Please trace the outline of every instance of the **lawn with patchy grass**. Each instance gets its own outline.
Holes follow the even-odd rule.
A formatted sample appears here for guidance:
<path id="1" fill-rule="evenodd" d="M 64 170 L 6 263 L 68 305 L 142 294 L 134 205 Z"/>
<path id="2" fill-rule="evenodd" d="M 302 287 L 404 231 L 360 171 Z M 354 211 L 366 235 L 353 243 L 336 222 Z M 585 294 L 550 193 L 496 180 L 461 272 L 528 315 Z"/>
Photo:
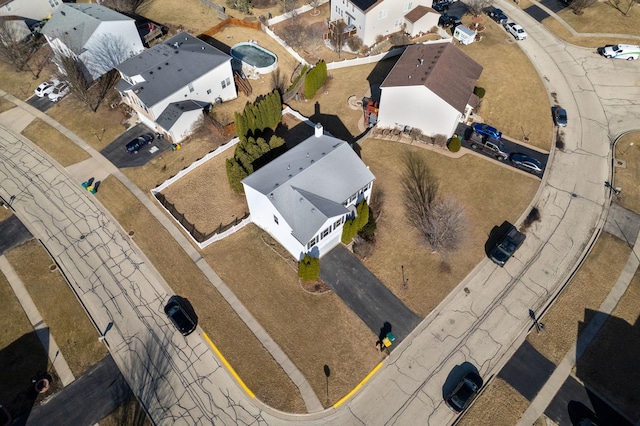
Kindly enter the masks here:
<path id="1" fill-rule="evenodd" d="M 105 205 L 125 230 L 134 230 L 136 243 L 149 259 L 174 291 L 190 301 L 198 315 L 199 324 L 212 340 L 247 385 L 260 400 L 277 409 L 289 412 L 301 413 L 306 411 L 298 390 L 280 367 L 183 250 L 142 204 L 114 177 L 109 177 L 103 181 L 97 194 L 98 199 Z M 238 266 L 238 259 L 233 259 L 234 265 Z"/>
<path id="2" fill-rule="evenodd" d="M 622 162 L 621 167 L 614 167 L 614 185 L 622 189 L 621 195 L 614 197 L 615 201 L 623 207 L 636 213 L 640 213 L 640 187 L 637 182 L 640 182 L 640 132 L 635 132 L 626 134 L 619 139 L 615 148 L 615 157 Z"/>
<path id="3" fill-rule="evenodd" d="M 516 424 L 529 405 L 529 401 L 502 379 L 494 378 L 483 391 L 483 392 L 469 409 L 464 414 L 462 418 L 457 424 L 461 426 L 511 426 Z"/>
<path id="4" fill-rule="evenodd" d="M 266 243 L 271 237 L 253 224 L 232 235 L 207 247 L 203 252 L 204 257 L 263 327 L 293 361 L 310 383 L 319 399 L 324 403 L 326 399 L 326 378 L 322 367 L 327 364 L 331 370 L 329 401 L 334 403 L 354 388 L 381 360 L 380 352 L 373 346 L 377 337 L 343 302 L 335 293 L 311 294 L 300 288 L 296 267 L 292 267 L 290 258 L 283 258 Z"/>
<path id="5" fill-rule="evenodd" d="M 22 134 L 42 149 L 64 167 L 66 167 L 84 160 L 90 158 L 89 154 L 53 127 L 41 120 L 36 118 L 22 131 Z"/>
<path id="6" fill-rule="evenodd" d="M 197 0 L 153 0 L 145 2 L 138 8 L 136 12 L 160 24 L 167 25 L 176 30 L 182 30 L 196 36 L 215 25 L 221 22 L 215 9 L 209 7 Z"/>
<path id="7" fill-rule="evenodd" d="M 0 222 L 1 222 L 8 218 L 12 215 L 12 211 L 8 208 L 3 206 L 1 207 L 0 208 Z"/>
<path id="8" fill-rule="evenodd" d="M 471 154 L 455 159 L 415 146 L 368 138 L 362 145 L 362 158 L 375 176 L 374 189 L 384 192 L 384 203 L 381 217 L 377 223 L 375 252 L 365 261 L 367 267 L 417 314 L 424 317 L 485 257 L 484 247 L 491 229 L 506 220 L 513 223 L 525 212 L 541 181 L 530 176 L 519 173 L 496 162 Z M 438 254 L 432 254 L 430 249 L 418 239 L 418 233 L 407 221 L 402 193 L 401 176 L 404 170 L 403 157 L 409 150 L 414 151 L 424 159 L 439 182 L 441 195 L 455 199 L 464 205 L 469 222 L 462 248 L 448 257 L 444 269 Z M 506 198 L 503 191 L 496 191 L 499 182 L 509 182 L 509 186 L 519 190 L 510 192 Z M 408 282 L 407 289 L 402 286 L 402 265 Z"/>
<path id="9" fill-rule="evenodd" d="M 4 62 L 0 62 L 0 78 L 2 90 L 22 100 L 25 100 L 33 95 L 36 88 L 41 82 L 46 80 L 46 78 L 35 80 L 29 72 L 16 72 L 15 68 L 9 65 Z"/>
<path id="10" fill-rule="evenodd" d="M 537 350 L 552 362 L 557 365 L 564 357 L 576 340 L 581 329 L 580 322 L 584 320 L 585 310 L 597 310 L 615 284 L 627 261 L 631 251 L 625 242 L 607 233 L 602 233 L 583 265 L 548 311 L 543 318 L 545 329 L 543 333 L 530 333 L 527 339 Z"/>
<path id="11" fill-rule="evenodd" d="M 4 98 L 0 98 L 0 113 L 7 111 L 15 107 L 15 105 L 13 102 L 9 101 Z"/>
<path id="12" fill-rule="evenodd" d="M 71 370 L 77 378 L 102 359 L 107 353 L 105 346 L 97 340 L 98 333 L 66 281 L 58 271 L 50 272 L 49 266 L 53 263 L 47 252 L 37 240 L 31 240 L 9 251 L 5 255 L 21 279 L 43 318 L 52 331 L 57 343 Z"/>
<path id="13" fill-rule="evenodd" d="M 598 334 L 574 369 L 574 374 L 588 386 L 592 387 L 611 401 L 615 401 L 615 406 L 632 419 L 640 419 L 640 398 L 637 391 L 637 384 L 640 379 L 640 370 L 636 367 L 640 354 L 640 272 L 637 271 L 626 291 Z M 592 313 L 586 314 L 582 320 L 588 320 Z M 581 324 L 582 328 L 587 324 Z"/>

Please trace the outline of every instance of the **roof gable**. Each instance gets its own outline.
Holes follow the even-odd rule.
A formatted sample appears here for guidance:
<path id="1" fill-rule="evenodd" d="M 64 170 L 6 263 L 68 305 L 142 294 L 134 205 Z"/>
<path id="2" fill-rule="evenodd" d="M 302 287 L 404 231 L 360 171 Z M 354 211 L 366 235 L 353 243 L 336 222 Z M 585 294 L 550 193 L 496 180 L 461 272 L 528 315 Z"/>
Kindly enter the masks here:
<path id="1" fill-rule="evenodd" d="M 405 19 L 412 23 L 416 22 L 424 16 L 429 13 L 434 13 L 438 14 L 438 12 L 431 8 L 423 5 L 418 5 L 413 9 L 405 15 Z"/>
<path id="2" fill-rule="evenodd" d="M 423 86 L 430 90 L 458 111 L 463 112 L 471 97 L 476 83 L 483 69 L 481 65 L 476 62 L 453 44 L 449 42 L 416 44 L 407 47 L 381 85 L 382 90 L 392 87 Z"/>

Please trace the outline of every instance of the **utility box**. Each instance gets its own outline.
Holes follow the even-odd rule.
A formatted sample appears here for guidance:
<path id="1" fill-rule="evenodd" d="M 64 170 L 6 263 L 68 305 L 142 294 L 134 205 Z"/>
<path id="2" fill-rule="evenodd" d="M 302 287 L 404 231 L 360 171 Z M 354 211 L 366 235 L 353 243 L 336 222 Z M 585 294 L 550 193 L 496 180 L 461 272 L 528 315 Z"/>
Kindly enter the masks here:
<path id="1" fill-rule="evenodd" d="M 470 44 L 475 41 L 476 36 L 477 32 L 468 28 L 463 25 L 458 25 L 454 31 L 453 37 L 461 43 L 461 44 L 466 45 Z"/>

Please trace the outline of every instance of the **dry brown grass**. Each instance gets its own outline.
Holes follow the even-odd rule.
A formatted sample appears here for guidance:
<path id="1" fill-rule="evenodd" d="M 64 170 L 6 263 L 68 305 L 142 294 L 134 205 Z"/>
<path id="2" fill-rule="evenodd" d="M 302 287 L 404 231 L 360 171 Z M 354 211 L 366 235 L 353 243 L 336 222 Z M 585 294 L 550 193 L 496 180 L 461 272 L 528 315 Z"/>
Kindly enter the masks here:
<path id="1" fill-rule="evenodd" d="M 640 272 L 636 272 L 627 290 L 598 334 L 578 363 L 575 373 L 581 380 L 601 393 L 632 419 L 640 419 L 640 398 L 637 392 L 637 384 L 640 379 L 640 371 L 634 367 L 640 357 L 640 323 L 639 319 L 640 311 Z"/>
<path id="2" fill-rule="evenodd" d="M 16 72 L 14 68 L 1 61 L 0 63 L 0 82 L 1 89 L 14 96 L 22 100 L 25 100 L 34 94 L 34 89 L 43 81 L 47 79 L 45 78 L 35 80 L 29 72 Z"/>
<path id="3" fill-rule="evenodd" d="M 22 132 L 23 135 L 50 155 L 63 166 L 66 167 L 84 160 L 90 158 L 89 154 L 74 143 L 61 133 L 40 119 L 34 119 Z"/>
<path id="4" fill-rule="evenodd" d="M 524 212 L 538 188 L 540 181 L 474 155 L 466 155 L 456 160 L 424 149 L 394 142 L 369 139 L 362 145 L 362 158 L 376 177 L 373 188 L 384 191 L 385 197 L 383 213 L 377 224 L 376 245 L 373 255 L 366 260 L 365 265 L 409 307 L 421 316 L 426 316 L 485 256 L 484 245 L 492 228 L 507 220 L 513 223 Z M 406 221 L 400 178 L 403 171 L 402 159 L 407 150 L 415 150 L 426 162 L 440 183 L 441 193 L 448 197 L 453 197 L 464 205 L 469 219 L 469 226 L 463 247 L 447 259 L 451 272 L 442 271 L 439 255 L 432 253 L 419 239 L 415 230 Z M 508 197 L 496 189 L 495 182 L 510 182 L 509 186 L 519 190 L 510 192 Z M 409 281 L 408 290 L 402 287 L 401 265 Z"/>
<path id="5" fill-rule="evenodd" d="M 529 404 L 528 400 L 506 382 L 499 378 L 495 378 L 484 390 L 483 392 L 469 409 L 465 413 L 458 424 L 462 426 L 481 426 L 485 425 L 490 426 L 510 426 L 516 424 L 521 415 L 525 412 Z"/>
<path id="6" fill-rule="evenodd" d="M 615 167 L 614 183 L 616 187 L 622 187 L 622 193 L 614 199 L 622 206 L 636 213 L 640 213 L 640 187 L 638 183 L 640 180 L 640 132 L 634 133 L 630 133 L 620 138 L 616 145 L 615 151 L 616 159 L 624 162 L 624 167 Z"/>
<path id="7" fill-rule="evenodd" d="M 1 207 L 0 208 L 0 222 L 1 222 L 8 218 L 12 215 L 12 211 L 10 209 L 3 206 Z"/>
<path id="8" fill-rule="evenodd" d="M 242 217 L 248 210 L 245 196 L 235 193 L 230 189 L 226 173 L 225 162 L 227 158 L 232 158 L 235 149 L 231 148 L 210 160 L 167 188 L 163 192 L 169 202 L 174 203 L 177 210 L 185 214 L 188 221 L 194 224 L 200 232 L 208 233 L 217 228 L 220 224 L 225 225 L 231 222 L 237 217 Z"/>
<path id="9" fill-rule="evenodd" d="M 5 255 L 21 279 L 43 318 L 52 331 L 58 345 L 74 375 L 78 377 L 102 359 L 107 353 L 105 346 L 97 340 L 98 333 L 82 308 L 68 284 L 59 272 L 49 272 L 49 266 L 53 263 L 45 249 L 35 240 L 31 240 L 5 253 Z"/>
<path id="10" fill-rule="evenodd" d="M 484 121 L 501 130 L 506 136 L 521 141 L 528 135 L 530 144 L 547 151 L 550 151 L 553 132 L 553 125 L 550 100 L 545 87 L 536 70 L 512 37 L 493 21 L 485 18 L 486 29 L 482 34 L 482 42 L 460 47 L 463 51 L 483 66 L 483 71 L 477 85 L 486 89 L 486 94 L 477 113 Z M 463 23 L 469 24 L 471 18 L 467 16 L 463 18 Z M 492 58 L 501 58 L 493 61 Z"/>
<path id="11" fill-rule="evenodd" d="M 333 403 L 350 391 L 381 359 L 380 353 L 374 346 L 376 336 L 333 292 L 320 295 L 302 292 L 295 270 L 288 259 L 284 259 L 264 242 L 265 233 L 254 225 L 249 226 L 217 243 L 213 244 L 203 251 L 203 256 L 242 302 L 293 361 L 307 379 L 322 402 L 326 400 L 326 378 L 322 369 L 325 364 L 331 368 L 329 400 Z"/>
<path id="12" fill-rule="evenodd" d="M 15 105 L 13 102 L 9 101 L 4 98 L 0 98 L 0 113 L 7 111 L 15 107 Z M 0 71 L 1 73 L 1 69 Z"/>
<path id="13" fill-rule="evenodd" d="M 255 393 L 258 398 L 274 408 L 290 412 L 305 412 L 305 406 L 296 387 L 246 326 L 171 236 L 157 221 L 151 214 L 123 185 L 113 177 L 108 177 L 102 183 L 96 195 L 126 230 L 135 230 L 135 242 L 151 261 L 174 291 L 189 300 L 198 314 L 199 324 L 210 337 L 250 389 Z"/>
<path id="14" fill-rule="evenodd" d="M 631 250 L 625 242 L 609 234 L 603 233 L 599 239 L 583 265 L 543 318 L 546 327 L 543 333 L 530 333 L 527 339 L 536 349 L 556 365 L 562 360 L 576 340 L 578 336 L 580 322 L 584 321 L 585 309 L 597 310 L 615 284 L 628 259 Z"/>
<path id="15" fill-rule="evenodd" d="M 158 23 L 182 29 L 194 35 L 198 35 L 207 29 L 221 22 L 217 15 L 216 10 L 208 7 L 197 0 L 183 0 L 179 1 L 171 0 L 152 0 L 141 7 L 136 11 L 140 14 Z M 223 5 L 224 2 L 217 2 Z"/>

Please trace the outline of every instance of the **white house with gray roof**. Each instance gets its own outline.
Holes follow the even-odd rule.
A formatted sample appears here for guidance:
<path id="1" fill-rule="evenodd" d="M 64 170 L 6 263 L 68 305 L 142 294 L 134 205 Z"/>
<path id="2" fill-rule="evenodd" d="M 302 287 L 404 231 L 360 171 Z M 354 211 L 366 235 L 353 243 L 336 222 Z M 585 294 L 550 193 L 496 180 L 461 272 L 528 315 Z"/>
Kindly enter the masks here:
<path id="1" fill-rule="evenodd" d="M 340 243 L 344 221 L 355 215 L 356 206 L 359 201 L 370 198 L 374 176 L 348 143 L 323 133 L 322 126 L 317 124 L 315 134 L 242 180 L 252 222 L 270 234 L 299 261 L 307 253 L 315 257 L 321 257 Z"/>
<path id="2" fill-rule="evenodd" d="M 17 16 L 33 22 L 42 21 L 50 15 L 63 3 L 62 0 L 0 0 L 0 16 Z"/>
<path id="3" fill-rule="evenodd" d="M 53 50 L 59 56 L 72 57 L 80 61 L 84 66 L 85 75 L 91 82 L 114 68 L 120 63 L 144 50 L 143 44 L 135 24 L 135 20 L 106 7 L 96 4 L 76 4 L 64 3 L 56 11 L 42 29 L 42 33 Z"/>
<path id="4" fill-rule="evenodd" d="M 117 68 L 121 75 L 121 80 L 116 86 L 124 101 L 136 111 L 140 120 L 149 127 L 160 133 L 164 134 L 175 143 L 182 141 L 192 132 L 194 126 L 202 115 L 202 111 L 213 104 L 235 99 L 237 95 L 231 64 L 231 57 L 209 44 L 187 33 L 183 32 L 119 64 Z"/>

